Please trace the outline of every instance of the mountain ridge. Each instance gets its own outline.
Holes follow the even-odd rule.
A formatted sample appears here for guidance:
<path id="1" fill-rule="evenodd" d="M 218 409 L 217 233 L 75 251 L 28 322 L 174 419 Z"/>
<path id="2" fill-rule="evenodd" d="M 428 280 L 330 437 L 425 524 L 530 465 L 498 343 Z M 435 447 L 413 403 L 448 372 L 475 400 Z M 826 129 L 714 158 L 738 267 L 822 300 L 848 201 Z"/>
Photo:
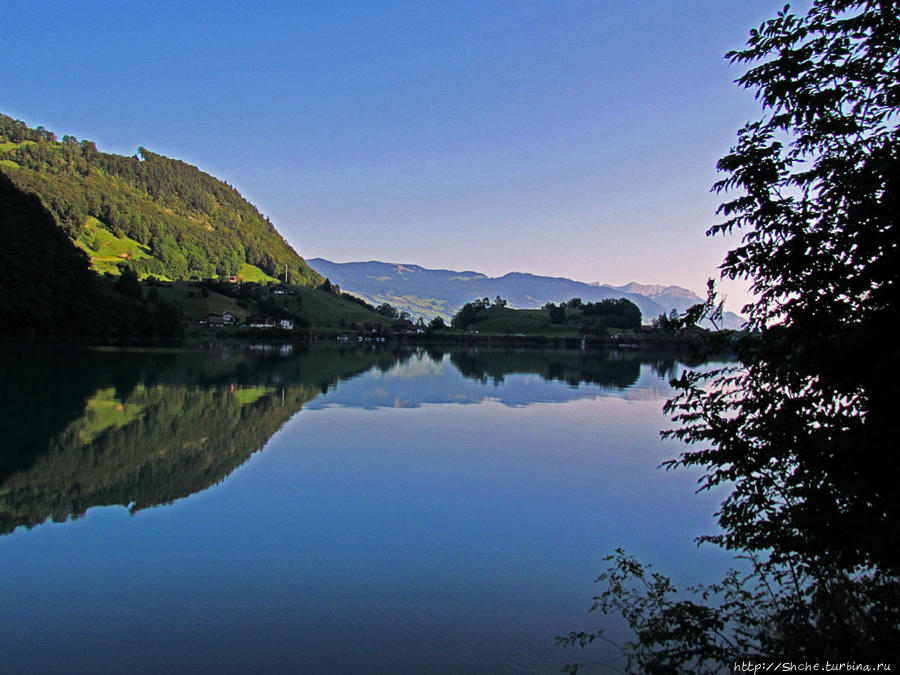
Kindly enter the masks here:
<path id="1" fill-rule="evenodd" d="M 616 286 L 611 284 L 606 284 L 599 282 L 592 282 L 591 285 L 604 286 L 618 290 L 644 295 L 651 298 L 659 296 L 670 295 L 674 295 L 684 297 L 693 301 L 703 300 L 697 294 L 690 290 L 681 286 L 676 285 L 646 284 L 632 281 L 620 286 Z"/>
<path id="2" fill-rule="evenodd" d="M 584 302 L 594 302 L 606 299 L 625 298 L 635 303 L 641 310 L 644 323 L 649 323 L 661 313 L 669 314 L 673 308 L 680 313 L 693 305 L 704 301 L 701 297 L 680 286 L 644 285 L 635 282 L 619 287 L 598 283 L 592 284 L 563 277 L 551 277 L 522 272 L 509 272 L 499 277 L 491 277 L 474 270 L 429 269 L 416 264 L 375 261 L 336 263 L 323 258 L 311 258 L 307 261 L 313 268 L 346 291 L 356 294 L 372 304 L 387 302 L 413 315 L 450 317 L 464 304 L 476 298 L 501 296 L 511 307 L 524 308 L 539 307 L 549 302 L 559 303 L 579 296 Z M 738 328 L 743 321 L 738 315 L 727 313 L 726 327 Z M 658 297 L 632 292 L 629 288 L 650 288 Z"/>

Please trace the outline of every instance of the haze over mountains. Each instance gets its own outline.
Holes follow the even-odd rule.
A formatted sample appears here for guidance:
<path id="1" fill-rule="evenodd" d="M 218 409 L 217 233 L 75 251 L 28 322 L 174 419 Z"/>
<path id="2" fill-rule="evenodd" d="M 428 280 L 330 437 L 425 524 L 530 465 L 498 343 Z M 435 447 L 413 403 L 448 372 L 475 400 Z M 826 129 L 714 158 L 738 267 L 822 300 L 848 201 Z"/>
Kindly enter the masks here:
<path id="1" fill-rule="evenodd" d="M 515 272 L 499 277 L 489 277 L 481 272 L 426 269 L 421 266 L 374 261 L 339 263 L 320 258 L 307 259 L 311 267 L 346 291 L 353 293 L 376 305 L 386 302 L 415 316 L 431 317 L 437 315 L 448 319 L 464 304 L 478 298 L 489 297 L 492 301 L 498 294 L 514 308 L 540 307 L 549 302 L 559 303 L 578 296 L 586 303 L 612 298 L 628 298 L 640 308 L 645 323 L 674 309 L 680 313 L 703 299 L 691 291 L 677 286 L 645 285 L 633 283 L 618 287 L 596 283 L 590 284 L 560 277 L 551 277 Z M 726 328 L 740 328 L 742 318 L 728 311 L 725 318 Z"/>

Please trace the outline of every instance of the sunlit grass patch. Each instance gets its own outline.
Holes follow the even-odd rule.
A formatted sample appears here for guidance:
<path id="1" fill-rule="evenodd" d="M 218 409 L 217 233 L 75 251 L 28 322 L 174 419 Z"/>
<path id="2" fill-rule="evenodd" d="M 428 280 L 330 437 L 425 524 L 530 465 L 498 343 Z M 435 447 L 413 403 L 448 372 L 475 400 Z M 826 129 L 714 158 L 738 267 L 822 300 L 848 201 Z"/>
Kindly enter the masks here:
<path id="1" fill-rule="evenodd" d="M 122 428 L 139 417 L 143 410 L 143 406 L 133 403 L 126 403 L 116 398 L 114 388 L 100 389 L 92 398 L 87 401 L 85 415 L 79 421 L 80 427 L 77 431 L 80 441 L 85 444 L 89 443 L 107 430 Z"/>
<path id="2" fill-rule="evenodd" d="M 91 259 L 91 266 L 99 275 L 109 272 L 119 274 L 119 266 L 123 261 L 136 260 L 152 257 L 147 247 L 126 236 L 120 237 L 106 229 L 100 221 L 93 217 L 88 217 L 81 235 L 75 242 L 77 246 L 86 252 Z"/>
<path id="3" fill-rule="evenodd" d="M 236 275 L 239 281 L 261 283 L 274 282 L 278 282 L 279 280 L 269 275 L 258 267 L 247 263 L 242 263 Z"/>

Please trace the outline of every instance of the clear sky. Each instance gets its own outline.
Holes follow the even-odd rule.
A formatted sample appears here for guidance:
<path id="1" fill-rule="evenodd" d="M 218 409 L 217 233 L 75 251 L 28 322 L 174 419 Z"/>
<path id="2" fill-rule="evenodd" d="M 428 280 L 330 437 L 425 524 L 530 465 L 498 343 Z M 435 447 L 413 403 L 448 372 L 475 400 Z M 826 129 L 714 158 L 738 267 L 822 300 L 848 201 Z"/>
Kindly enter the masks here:
<path id="1" fill-rule="evenodd" d="M 5 0 L 2 7 L 4 82 L 0 90 L 0 110 L 29 124 L 95 141 L 100 150 L 133 155 L 139 146 L 183 160 L 231 183 L 266 215 L 301 255 L 341 261 L 378 260 L 484 272 L 493 276 L 520 271 L 616 284 L 632 281 L 685 285 L 699 293 L 735 240 L 704 238 L 720 199 L 708 191 L 716 177 L 715 162 L 734 142 L 736 129 L 760 113 L 752 94 L 733 85 L 741 70 L 723 60 L 725 51 L 743 46 L 749 30 L 777 12 L 785 0 L 545 1 L 362 2 L 230 1 L 125 2 Z M 743 292 L 732 287 L 730 307 L 737 310 Z"/>

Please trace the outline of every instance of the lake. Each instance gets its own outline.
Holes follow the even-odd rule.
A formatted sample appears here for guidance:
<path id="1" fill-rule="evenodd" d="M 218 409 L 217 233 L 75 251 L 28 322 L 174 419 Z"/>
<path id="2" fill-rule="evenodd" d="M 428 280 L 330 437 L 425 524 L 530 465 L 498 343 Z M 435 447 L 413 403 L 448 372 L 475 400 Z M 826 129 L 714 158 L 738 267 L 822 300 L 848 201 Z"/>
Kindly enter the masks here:
<path id="1" fill-rule="evenodd" d="M 592 582 L 605 568 L 603 557 L 620 546 L 673 577 L 679 585 L 716 579 L 731 561 L 726 554 L 692 540 L 715 529 L 713 513 L 723 494 L 695 493 L 697 473 L 659 471 L 658 463 L 680 452 L 676 441 L 660 441 L 668 379 L 685 367 L 676 357 L 625 352 L 424 348 L 387 349 L 261 345 L 150 350 L 7 344 L 0 360 L 0 598 L 0 671 L 9 672 L 551 673 L 570 661 L 596 662 L 595 673 L 616 659 L 608 646 L 584 651 L 557 647 L 554 636 L 606 627 L 614 639 L 627 637 L 619 621 L 586 612 L 602 588 Z"/>

